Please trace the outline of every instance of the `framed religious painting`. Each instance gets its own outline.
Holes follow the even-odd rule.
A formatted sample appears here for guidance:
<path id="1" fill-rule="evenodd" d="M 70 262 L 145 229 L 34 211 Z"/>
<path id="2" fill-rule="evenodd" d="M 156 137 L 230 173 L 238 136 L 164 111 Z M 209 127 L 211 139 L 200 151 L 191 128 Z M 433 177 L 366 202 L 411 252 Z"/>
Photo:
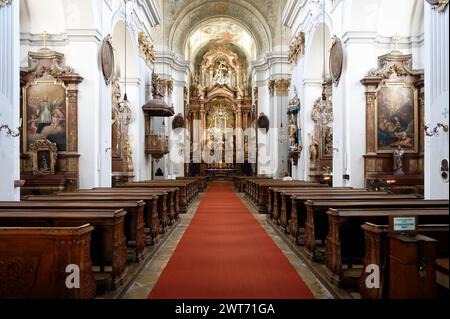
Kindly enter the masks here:
<path id="1" fill-rule="evenodd" d="M 339 82 L 342 74 L 344 58 L 343 48 L 340 39 L 335 36 L 333 36 L 332 42 L 332 46 L 330 50 L 329 64 L 330 74 L 331 77 L 334 84 L 338 85 Z"/>
<path id="2" fill-rule="evenodd" d="M 28 83 L 23 90 L 23 115 L 24 121 L 23 153 L 29 153 L 31 145 L 42 138 L 47 139 L 56 145 L 58 153 L 67 151 L 68 140 L 67 117 L 68 112 L 67 89 L 64 83 L 56 80 L 37 80 Z"/>
<path id="3" fill-rule="evenodd" d="M 400 145 L 406 153 L 414 153 L 418 152 L 419 141 L 418 134 L 418 90 L 413 85 L 402 83 L 388 83 L 379 86 L 376 93 L 375 110 L 375 121 L 376 125 L 375 134 L 375 144 L 377 153 L 393 153 Z"/>
<path id="4" fill-rule="evenodd" d="M 114 50 L 112 44 L 112 39 L 109 34 L 103 41 L 101 48 L 100 56 L 100 60 L 102 71 L 106 84 L 109 85 L 111 84 L 115 74 L 115 61 Z"/>

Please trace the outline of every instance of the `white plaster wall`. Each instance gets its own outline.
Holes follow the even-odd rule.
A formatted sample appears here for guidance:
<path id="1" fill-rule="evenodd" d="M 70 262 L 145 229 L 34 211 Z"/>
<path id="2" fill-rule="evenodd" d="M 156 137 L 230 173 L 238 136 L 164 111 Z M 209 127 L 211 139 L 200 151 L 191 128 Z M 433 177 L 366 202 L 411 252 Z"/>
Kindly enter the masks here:
<path id="1" fill-rule="evenodd" d="M 431 9 L 428 3 L 424 3 L 425 7 L 425 124 L 434 128 L 438 122 L 448 126 L 449 122 L 448 118 L 449 104 L 449 6 L 442 14 Z M 444 133 L 441 129 L 438 136 L 426 137 L 425 142 L 425 197 L 428 199 L 449 199 L 449 191 L 448 182 L 444 182 L 440 176 L 440 168 L 441 160 L 445 159 L 449 159 L 449 133 Z"/>
<path id="2" fill-rule="evenodd" d="M 0 9 L 0 116 L 0 125 L 8 125 L 16 133 L 19 126 L 20 107 L 19 86 L 19 54 L 20 50 L 19 43 L 19 21 L 20 3 L 14 0 L 13 3 Z M 0 200 L 11 200 L 16 201 L 20 199 L 20 189 L 14 187 L 14 181 L 20 179 L 20 137 L 13 138 L 6 135 L 5 130 L 0 131 Z"/>

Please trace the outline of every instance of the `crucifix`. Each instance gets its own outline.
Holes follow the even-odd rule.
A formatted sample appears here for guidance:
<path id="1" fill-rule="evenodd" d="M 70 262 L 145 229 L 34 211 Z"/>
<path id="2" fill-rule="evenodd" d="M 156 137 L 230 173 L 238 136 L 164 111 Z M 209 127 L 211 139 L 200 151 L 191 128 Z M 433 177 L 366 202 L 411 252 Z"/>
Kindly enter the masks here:
<path id="1" fill-rule="evenodd" d="M 44 43 L 43 48 L 48 48 L 46 47 L 49 36 L 50 35 L 46 32 L 48 31 L 44 31 L 40 36 L 42 37 Z"/>
<path id="2" fill-rule="evenodd" d="M 398 46 L 399 42 L 401 39 L 401 38 L 397 32 L 392 38 L 392 39 L 395 43 L 395 50 L 398 50 Z"/>

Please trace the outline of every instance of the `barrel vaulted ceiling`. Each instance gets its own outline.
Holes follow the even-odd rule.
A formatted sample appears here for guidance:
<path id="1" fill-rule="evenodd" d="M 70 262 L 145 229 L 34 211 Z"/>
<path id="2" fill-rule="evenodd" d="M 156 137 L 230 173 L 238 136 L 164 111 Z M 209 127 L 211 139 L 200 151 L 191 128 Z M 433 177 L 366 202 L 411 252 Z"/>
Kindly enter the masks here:
<path id="1" fill-rule="evenodd" d="M 247 30 L 253 36 L 258 56 L 259 54 L 271 51 L 273 47 L 288 38 L 284 33 L 288 31 L 282 27 L 281 18 L 283 7 L 287 0 L 177 0 L 161 0 L 160 3 L 163 13 L 164 20 L 159 33 L 157 32 L 156 36 L 162 37 L 159 43 L 164 43 L 165 46 L 178 53 L 184 55 L 186 46 L 189 42 L 189 38 L 198 28 L 202 24 L 209 20 L 213 20 L 216 18 L 227 18 L 235 21 Z"/>

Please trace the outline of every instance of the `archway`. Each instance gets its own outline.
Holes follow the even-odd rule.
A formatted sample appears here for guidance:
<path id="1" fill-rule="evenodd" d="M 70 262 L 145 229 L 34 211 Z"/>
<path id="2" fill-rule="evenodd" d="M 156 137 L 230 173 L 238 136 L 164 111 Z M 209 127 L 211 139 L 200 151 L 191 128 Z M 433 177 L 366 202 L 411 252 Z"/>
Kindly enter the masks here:
<path id="1" fill-rule="evenodd" d="M 139 88 L 137 86 L 137 80 L 139 77 L 137 55 L 133 42 L 133 38 L 128 31 L 124 22 L 119 20 L 114 28 L 111 40 L 115 53 L 115 77 L 112 82 L 112 120 L 111 124 L 112 144 L 111 148 L 112 158 L 112 184 L 117 185 L 125 183 L 132 180 L 135 176 L 134 171 L 138 158 L 135 154 L 140 150 L 138 143 L 139 136 L 135 126 L 132 122 L 133 117 L 138 115 Z M 125 99 L 125 93 L 127 93 L 127 97 Z"/>

